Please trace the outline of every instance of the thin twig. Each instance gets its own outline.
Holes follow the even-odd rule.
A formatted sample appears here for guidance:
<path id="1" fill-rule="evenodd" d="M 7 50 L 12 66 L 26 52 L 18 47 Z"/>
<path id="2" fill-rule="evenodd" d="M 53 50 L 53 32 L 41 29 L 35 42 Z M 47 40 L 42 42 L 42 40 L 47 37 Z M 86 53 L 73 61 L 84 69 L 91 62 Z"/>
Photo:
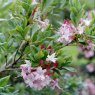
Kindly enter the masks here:
<path id="1" fill-rule="evenodd" d="M 9 61 L 9 62 L 12 61 L 12 62 L 8 64 L 8 61 L 6 66 L 6 62 L 4 65 L 0 70 L 0 73 L 6 71 L 6 69 L 8 69 L 12 67 L 14 66 L 12 65 L 15 65 L 22 57 L 26 47 L 27 47 L 29 43 L 27 42 L 23 43 L 23 41 L 19 48 L 20 49 L 22 49 L 20 57 L 18 58 L 14 61 L 11 60 L 15 59 L 13 58 L 17 56 L 16 55 L 17 51 L 12 54 L 14 55 Z M 23 45 L 22 46 L 22 44 L 23 44 Z M 19 51 L 19 50 L 18 49 L 18 51 Z"/>
<path id="2" fill-rule="evenodd" d="M 7 55 L 5 55 L 5 58 L 6 62 L 5 66 L 7 66 Z"/>

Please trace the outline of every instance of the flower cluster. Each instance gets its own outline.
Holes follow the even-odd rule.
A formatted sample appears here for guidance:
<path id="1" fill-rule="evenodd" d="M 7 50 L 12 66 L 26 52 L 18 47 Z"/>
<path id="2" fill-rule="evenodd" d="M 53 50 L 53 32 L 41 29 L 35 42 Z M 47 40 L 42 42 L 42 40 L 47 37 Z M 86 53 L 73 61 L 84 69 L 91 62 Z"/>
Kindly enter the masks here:
<path id="1" fill-rule="evenodd" d="M 85 45 L 80 44 L 79 47 L 80 52 L 82 52 L 86 58 L 89 58 L 94 56 L 94 47 L 95 45 L 93 44 L 91 43 L 93 42 L 87 41 L 87 44 Z"/>
<path id="2" fill-rule="evenodd" d="M 86 79 L 84 83 L 84 88 L 83 89 L 85 90 L 82 91 L 82 95 L 88 95 L 86 94 L 91 95 L 95 95 L 95 86 L 92 80 L 90 79 Z"/>
<path id="3" fill-rule="evenodd" d="M 94 72 L 95 71 L 95 67 L 93 63 L 89 63 L 91 64 L 87 64 L 86 67 L 87 71 L 90 73 Z"/>
<path id="4" fill-rule="evenodd" d="M 50 86 L 53 90 L 56 86 L 57 87 L 60 89 L 60 88 L 58 84 L 58 79 L 53 80 L 53 78 L 52 80 L 48 74 L 47 75 L 47 70 L 42 68 L 41 66 L 37 67 L 33 68 L 35 67 L 31 67 L 31 63 L 27 60 L 26 59 L 26 64 L 21 65 L 20 67 L 22 71 L 21 74 L 26 84 L 32 88 L 37 89 L 35 90 L 40 90 L 45 87 L 48 86 Z"/>
<path id="5" fill-rule="evenodd" d="M 23 64 L 25 65 L 21 65 L 22 75 L 24 80 L 26 84 L 30 86 L 32 88 L 36 88 L 34 89 L 40 90 L 44 87 L 50 84 L 51 79 L 50 78 L 48 75 L 45 75 L 46 71 L 45 68 L 43 71 L 41 67 L 33 68 L 27 64 Z"/>
<path id="6" fill-rule="evenodd" d="M 48 75 L 52 75 L 54 73 L 53 70 L 55 68 L 57 68 L 58 64 L 56 56 L 56 53 L 53 53 L 53 50 L 51 46 L 48 46 L 48 48 L 45 48 L 43 44 L 41 47 L 42 50 L 47 50 L 49 54 L 47 56 L 45 60 L 40 59 L 42 60 L 40 60 L 40 64 L 42 67 L 47 69 L 48 70 L 47 74 L 48 72 Z M 49 71 L 52 70 L 52 72 Z"/>
<path id="7" fill-rule="evenodd" d="M 59 29 L 58 33 L 60 37 L 59 36 L 58 42 L 64 43 L 67 44 L 73 41 L 76 29 L 74 25 L 68 20 L 64 20 L 64 22 L 60 28 Z"/>
<path id="8" fill-rule="evenodd" d="M 85 27 L 90 25 L 91 21 L 90 19 L 85 19 L 81 18 L 80 21 L 80 22 L 77 28 L 77 34 L 83 34 L 84 32 Z"/>
<path id="9" fill-rule="evenodd" d="M 24 61 L 27 63 L 20 66 L 22 72 L 21 73 L 22 76 L 26 84 L 32 88 L 37 89 L 35 90 L 40 90 L 47 86 L 49 86 L 53 89 L 57 88 L 60 89 L 61 89 L 58 84 L 58 78 L 53 78 L 55 72 L 52 70 L 57 67 L 58 63 L 57 62 L 57 58 L 55 57 L 55 53 L 51 54 L 48 54 L 45 60 L 41 59 L 38 66 L 36 67 L 31 67 L 31 65 L 30 61 L 26 60 Z M 50 52 L 52 51 L 52 47 L 50 46 L 47 48 L 43 47 L 45 46 L 43 45 L 42 44 L 41 49 L 45 49 L 46 51 L 46 49 Z"/>
<path id="10" fill-rule="evenodd" d="M 80 35 L 84 33 L 84 31 L 85 27 L 90 25 L 91 21 L 92 20 L 84 19 L 82 18 L 80 21 L 79 25 L 76 27 L 68 20 L 64 20 L 64 22 L 61 27 L 60 27 L 58 31 L 59 37 L 57 41 L 65 44 L 71 43 L 75 38 L 76 33 L 77 34 L 81 34 Z"/>

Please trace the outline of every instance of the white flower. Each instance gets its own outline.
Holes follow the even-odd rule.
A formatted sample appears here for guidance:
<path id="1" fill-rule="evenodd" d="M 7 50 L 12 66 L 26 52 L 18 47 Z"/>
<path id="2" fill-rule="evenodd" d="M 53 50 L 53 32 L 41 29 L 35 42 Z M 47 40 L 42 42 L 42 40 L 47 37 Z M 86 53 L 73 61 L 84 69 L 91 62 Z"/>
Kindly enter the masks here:
<path id="1" fill-rule="evenodd" d="M 39 3 L 35 0 L 32 0 L 32 5 L 35 5 Z"/>
<path id="2" fill-rule="evenodd" d="M 81 24 L 83 24 L 85 26 L 89 26 L 92 20 L 87 18 L 86 19 L 82 18 L 80 20 Z"/>
<path id="3" fill-rule="evenodd" d="M 84 32 L 85 26 L 89 26 L 91 22 L 91 20 L 81 18 L 80 23 L 77 28 L 77 34 L 83 34 Z"/>
<path id="4" fill-rule="evenodd" d="M 31 64 L 29 60 L 25 60 L 25 62 L 27 66 L 31 66 Z"/>
<path id="5" fill-rule="evenodd" d="M 77 28 L 77 33 L 79 34 L 83 34 L 84 32 L 84 26 L 81 25 L 83 24 L 79 24 L 79 26 Z"/>
<path id="6" fill-rule="evenodd" d="M 85 19 L 83 21 L 87 27 L 88 26 L 89 26 L 91 22 L 91 20 Z"/>
<path id="7" fill-rule="evenodd" d="M 48 55 L 46 59 L 46 61 L 50 61 L 54 63 L 56 62 L 57 58 L 55 58 L 55 53 L 51 54 L 53 55 Z"/>

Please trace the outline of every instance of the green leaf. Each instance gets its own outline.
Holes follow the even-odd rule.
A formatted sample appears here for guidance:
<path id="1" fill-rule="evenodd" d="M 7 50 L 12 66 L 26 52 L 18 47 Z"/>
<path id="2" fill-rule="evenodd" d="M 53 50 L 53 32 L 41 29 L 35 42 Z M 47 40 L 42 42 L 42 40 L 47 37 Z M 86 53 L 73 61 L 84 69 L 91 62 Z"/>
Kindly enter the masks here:
<path id="1" fill-rule="evenodd" d="M 24 35 L 30 36 L 30 29 L 31 27 L 30 26 L 26 26 L 24 30 L 24 34 L 23 32 L 24 36 L 26 36 Z"/>
<path id="2" fill-rule="evenodd" d="M 30 6 L 27 2 L 22 2 L 22 4 L 23 8 L 27 11 L 26 12 L 29 10 Z M 31 3 L 30 2 L 30 4 L 31 4 Z"/>
<path id="3" fill-rule="evenodd" d="M 58 63 L 61 64 L 64 62 L 64 58 L 60 56 L 60 57 L 57 58 Z"/>
<path id="4" fill-rule="evenodd" d="M 34 42 L 38 39 L 37 38 L 39 31 L 37 31 L 33 34 L 32 38 L 32 42 Z"/>
<path id="5" fill-rule="evenodd" d="M 56 78 L 54 79 L 59 78 L 59 74 L 55 72 L 53 76 L 53 78 Z"/>
<path id="6" fill-rule="evenodd" d="M 7 3 L 5 6 L 1 7 L 0 8 L 0 13 L 2 13 L 6 10 L 13 6 L 13 2 L 9 2 L 11 3 Z"/>
<path id="7" fill-rule="evenodd" d="M 24 37 L 24 32 L 23 34 L 24 31 L 22 27 L 20 26 L 16 26 L 16 31 L 17 29 L 18 33 L 20 33 L 21 36 Z"/>
<path id="8" fill-rule="evenodd" d="M 23 30 L 27 25 L 27 18 L 25 17 L 23 17 L 23 21 L 22 24 Z"/>
<path id="9" fill-rule="evenodd" d="M 77 26 L 81 17 L 82 17 L 84 13 L 84 9 L 83 11 L 85 5 L 82 5 L 79 0 L 70 0 L 69 3 L 71 12 L 70 17 L 73 23 Z"/>
<path id="10" fill-rule="evenodd" d="M 64 8 L 65 5 L 67 0 L 61 0 L 61 6 L 60 7 L 61 9 Z"/>
<path id="11" fill-rule="evenodd" d="M 0 79 L 0 87 L 6 86 L 10 78 L 10 76 L 7 76 Z"/>
<path id="12" fill-rule="evenodd" d="M 38 53 L 34 55 L 35 59 L 40 59 L 44 57 L 44 53 L 41 51 L 38 52 Z"/>
<path id="13" fill-rule="evenodd" d="M 76 69 L 71 67 L 63 67 L 63 69 L 64 69 L 71 72 L 76 72 Z"/>
<path id="14" fill-rule="evenodd" d="M 49 0 L 51 1 L 46 0 L 42 0 L 42 8 L 43 12 L 47 13 L 47 12 L 51 11 L 52 7 L 53 9 L 52 3 L 53 5 L 54 0 Z"/>

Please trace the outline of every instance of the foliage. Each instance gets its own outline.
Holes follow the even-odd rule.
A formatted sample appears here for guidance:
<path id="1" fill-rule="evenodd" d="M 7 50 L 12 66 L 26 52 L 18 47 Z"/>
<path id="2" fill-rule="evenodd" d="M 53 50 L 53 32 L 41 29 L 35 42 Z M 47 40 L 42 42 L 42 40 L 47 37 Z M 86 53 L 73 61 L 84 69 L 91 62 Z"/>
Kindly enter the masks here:
<path id="1" fill-rule="evenodd" d="M 36 95 L 53 95 L 51 94 L 60 95 L 79 95 L 79 91 L 81 91 L 83 86 L 81 77 L 79 77 L 77 70 L 73 67 L 80 65 L 91 63 L 93 63 L 95 59 L 94 57 L 95 31 L 95 15 L 93 12 L 91 17 L 86 17 L 85 15 L 85 11 L 84 9 L 86 5 L 80 3 L 80 0 L 25 0 L 1 0 L 0 3 L 0 95 L 31 95 L 29 94 Z M 29 87 L 30 84 L 26 82 L 27 80 L 24 76 L 24 74 L 28 76 L 27 72 L 32 75 L 34 73 L 38 70 L 38 74 L 41 78 L 41 74 L 39 75 L 40 71 L 38 67 L 42 67 L 41 72 L 44 72 L 44 70 L 47 70 L 46 75 L 50 75 L 50 79 L 55 82 L 58 78 L 60 80 L 56 83 L 60 84 L 56 86 L 52 90 L 49 85 L 41 88 L 44 88 L 39 91 L 36 89 Z M 24 68 L 28 68 L 33 73 L 31 73 Z M 78 48 L 81 48 L 79 52 Z M 91 20 L 89 22 L 88 18 Z M 64 29 L 65 25 L 67 27 Z M 69 34 L 62 33 L 65 32 Z M 63 40 L 62 42 L 62 38 L 63 36 Z"/>

